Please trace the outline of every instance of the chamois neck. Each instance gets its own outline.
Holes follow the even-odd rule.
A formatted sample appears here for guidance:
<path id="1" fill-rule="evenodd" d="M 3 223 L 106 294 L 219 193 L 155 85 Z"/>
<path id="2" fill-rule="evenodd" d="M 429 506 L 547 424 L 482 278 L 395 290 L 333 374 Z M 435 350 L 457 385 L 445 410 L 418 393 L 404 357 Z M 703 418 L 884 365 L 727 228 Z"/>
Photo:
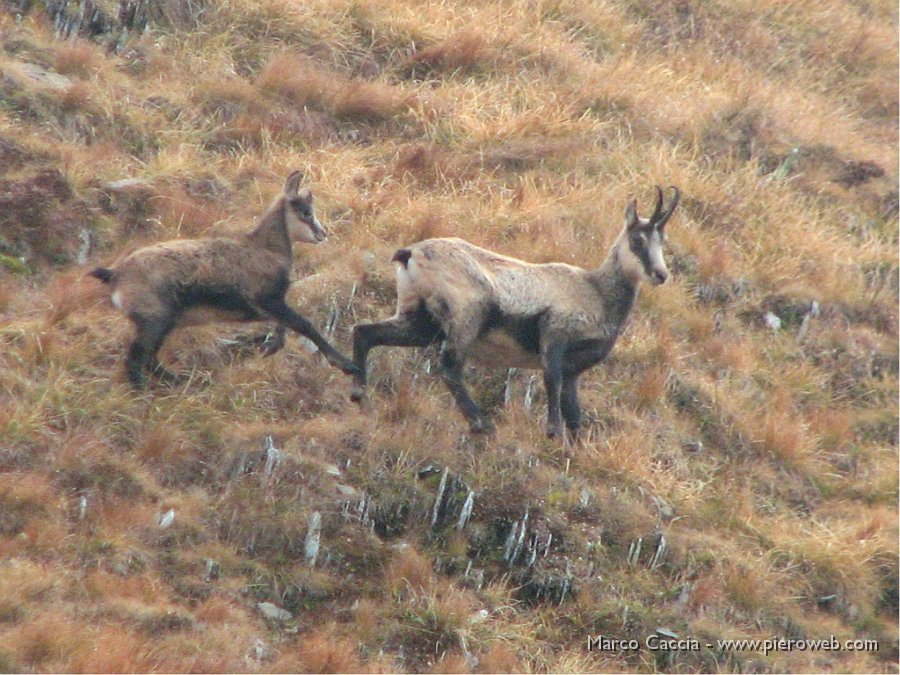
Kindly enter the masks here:
<path id="1" fill-rule="evenodd" d="M 247 236 L 254 243 L 266 249 L 284 254 L 291 258 L 292 245 L 284 215 L 284 197 L 279 197 L 260 218 L 257 225 Z"/>
<path id="2" fill-rule="evenodd" d="M 623 266 L 623 256 L 628 254 L 622 251 L 622 247 L 627 245 L 627 238 L 620 236 L 616 241 L 605 260 L 597 270 L 592 273 L 593 281 L 598 288 L 603 301 L 606 318 L 617 325 L 623 322 L 631 310 L 637 295 L 639 281 Z"/>

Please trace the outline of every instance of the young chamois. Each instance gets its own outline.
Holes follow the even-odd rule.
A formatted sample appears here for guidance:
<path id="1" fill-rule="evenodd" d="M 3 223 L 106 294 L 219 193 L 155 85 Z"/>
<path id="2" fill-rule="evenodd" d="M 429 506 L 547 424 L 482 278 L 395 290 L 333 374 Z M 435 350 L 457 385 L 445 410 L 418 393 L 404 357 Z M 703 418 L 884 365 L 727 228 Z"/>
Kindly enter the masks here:
<path id="1" fill-rule="evenodd" d="M 325 240 L 326 234 L 315 215 L 311 190 L 298 190 L 302 174 L 297 170 L 287 177 L 281 195 L 272 203 L 251 232 L 231 236 L 170 241 L 144 247 L 128 255 L 111 268 L 99 267 L 89 273 L 111 287 L 111 300 L 135 325 L 136 331 L 127 353 L 126 366 L 128 379 L 135 388 L 143 388 L 146 383 L 145 371 L 173 383 L 180 379 L 158 363 L 157 354 L 168 333 L 175 327 L 221 321 L 252 321 L 275 320 L 278 324 L 274 345 L 267 345 L 270 354 L 282 346 L 285 326 L 311 340 L 331 364 L 348 374 L 356 373 L 356 367 L 320 334 L 310 322 L 289 307 L 285 300 L 292 267 L 292 240 L 315 244 Z"/>
<path id="2" fill-rule="evenodd" d="M 457 238 L 428 239 L 397 251 L 393 257 L 397 278 L 397 312 L 389 321 L 355 326 L 353 332 L 354 362 L 358 369 L 352 399 L 358 401 L 364 399 L 367 354 L 374 346 L 423 346 L 443 340 L 441 356 L 443 378 L 473 432 L 492 432 L 494 427 L 472 399 L 463 382 L 463 364 L 469 359 L 493 367 L 542 369 L 548 402 L 547 435 L 555 438 L 563 433 L 561 417 L 574 439 L 582 422 L 577 390 L 579 375 L 608 356 L 634 303 L 640 281 L 661 285 L 669 276 L 662 252 L 666 224 L 679 201 L 679 190 L 665 206 L 662 189 L 657 187 L 657 204 L 650 219 L 638 218 L 635 199 L 625 208 L 625 225 L 600 268 L 592 271 L 560 263 L 533 264 L 489 251 Z"/>

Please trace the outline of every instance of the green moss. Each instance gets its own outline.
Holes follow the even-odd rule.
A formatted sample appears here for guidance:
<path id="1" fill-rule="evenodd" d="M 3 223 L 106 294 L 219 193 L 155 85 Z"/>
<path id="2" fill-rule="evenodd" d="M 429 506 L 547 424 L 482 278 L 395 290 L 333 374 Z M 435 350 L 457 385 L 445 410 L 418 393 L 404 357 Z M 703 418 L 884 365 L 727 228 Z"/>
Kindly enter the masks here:
<path id="1" fill-rule="evenodd" d="M 0 268 L 4 269 L 14 274 L 26 275 L 31 273 L 30 268 L 19 258 L 7 255 L 0 254 Z"/>

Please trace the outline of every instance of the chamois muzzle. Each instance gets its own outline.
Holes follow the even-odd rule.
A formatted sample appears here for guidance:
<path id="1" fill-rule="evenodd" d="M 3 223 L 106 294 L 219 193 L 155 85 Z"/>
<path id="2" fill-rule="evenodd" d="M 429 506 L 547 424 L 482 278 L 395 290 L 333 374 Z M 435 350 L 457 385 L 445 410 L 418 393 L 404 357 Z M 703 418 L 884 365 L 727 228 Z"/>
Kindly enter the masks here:
<path id="1" fill-rule="evenodd" d="M 317 243 L 324 242 L 327 238 L 327 233 L 325 229 L 317 219 L 314 216 L 309 224 L 310 229 Z"/>

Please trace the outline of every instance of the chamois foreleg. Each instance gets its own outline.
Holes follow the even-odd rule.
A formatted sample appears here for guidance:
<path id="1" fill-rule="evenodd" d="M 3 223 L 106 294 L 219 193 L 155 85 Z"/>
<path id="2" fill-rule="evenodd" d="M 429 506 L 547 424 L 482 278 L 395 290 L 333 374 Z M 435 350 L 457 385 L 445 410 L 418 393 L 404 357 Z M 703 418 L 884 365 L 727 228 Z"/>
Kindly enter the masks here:
<path id="1" fill-rule="evenodd" d="M 564 374 L 562 382 L 560 403 L 562 415 L 569 432 L 573 440 L 577 439 L 581 424 L 581 411 L 578 399 L 578 374 Z"/>
<path id="2" fill-rule="evenodd" d="M 565 351 L 565 345 L 555 342 L 542 349 L 542 360 L 544 379 L 548 405 L 547 436 L 551 438 L 562 436 L 561 398 L 563 379 L 563 359 Z"/>
<path id="3" fill-rule="evenodd" d="M 259 303 L 262 311 L 284 325 L 312 341 L 332 366 L 336 367 L 346 374 L 354 375 L 358 372 L 355 365 L 328 342 L 309 321 L 293 310 L 280 298 L 262 299 Z"/>
<path id="4" fill-rule="evenodd" d="M 363 401 L 367 379 L 367 359 L 369 351 L 376 346 L 426 347 L 440 336 L 440 329 L 421 307 L 414 312 L 404 313 L 383 322 L 357 325 L 353 330 L 353 361 L 358 371 L 355 377 L 355 385 L 351 393 L 351 400 L 358 402 Z"/>

